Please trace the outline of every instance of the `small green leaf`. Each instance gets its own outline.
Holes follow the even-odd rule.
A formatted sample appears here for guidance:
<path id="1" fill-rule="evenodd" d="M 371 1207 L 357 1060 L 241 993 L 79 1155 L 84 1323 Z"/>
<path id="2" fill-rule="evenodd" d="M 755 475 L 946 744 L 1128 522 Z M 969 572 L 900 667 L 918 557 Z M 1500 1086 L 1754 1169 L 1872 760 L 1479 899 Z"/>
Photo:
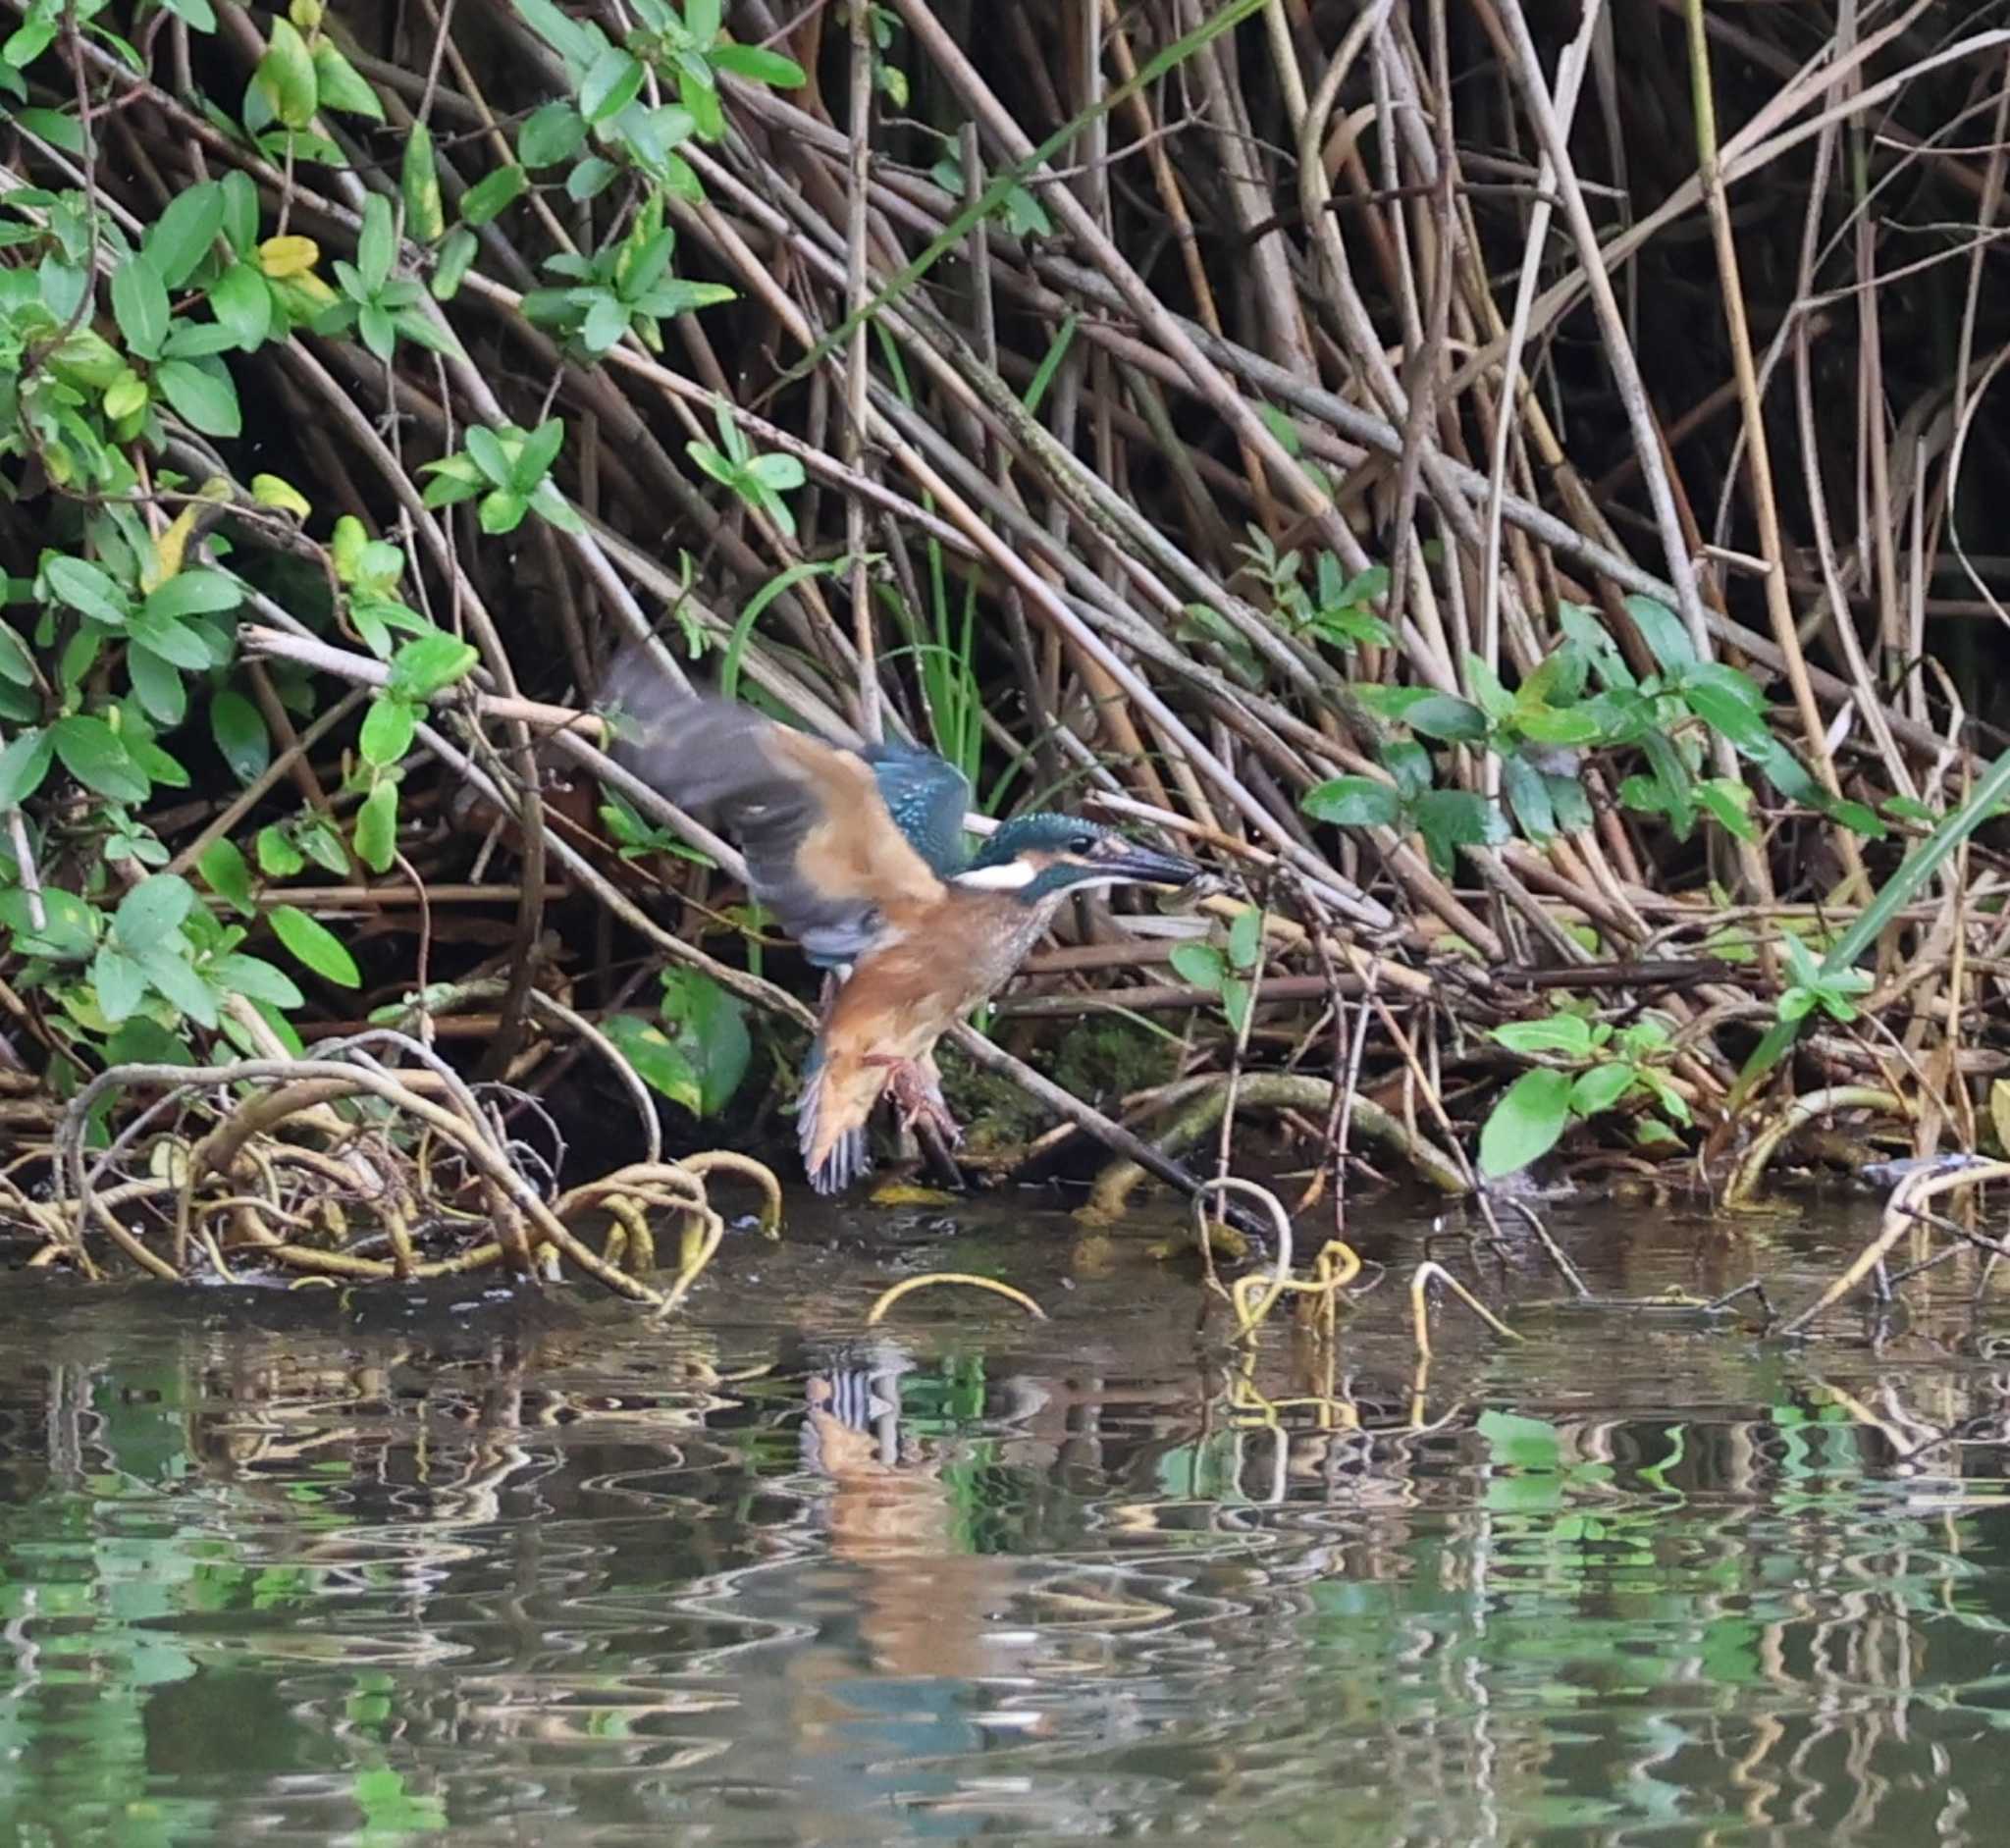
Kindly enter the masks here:
<path id="1" fill-rule="evenodd" d="M 659 1027 L 636 1013 L 609 1016 L 602 1022 L 602 1030 L 648 1085 L 695 1115 L 702 1114 L 702 1093 L 699 1074 L 689 1055 Z"/>
<path id="2" fill-rule="evenodd" d="M 1479 1146 L 1480 1168 L 1486 1179 L 1498 1179 L 1520 1171 L 1554 1147 L 1570 1121 L 1569 1101 L 1573 1082 L 1568 1074 L 1540 1067 L 1525 1073 L 1500 1097 L 1482 1130 Z"/>
<path id="3" fill-rule="evenodd" d="M 716 981 L 695 970 L 669 969 L 663 973 L 661 1019 L 691 1065 L 699 1084 L 699 1115 L 714 1116 L 728 1103 L 743 1080 L 751 1058 L 751 1044 L 742 1004 Z"/>
<path id="4" fill-rule="evenodd" d="M 404 644 L 394 659 L 387 690 L 406 700 L 424 703 L 470 672 L 480 658 L 477 649 L 457 637 L 437 630 Z"/>
<path id="5" fill-rule="evenodd" d="M 477 510 L 478 522 L 483 532 L 497 537 L 514 531 L 520 524 L 528 509 L 527 498 L 511 490 L 498 489 L 483 497 Z"/>
<path id="6" fill-rule="evenodd" d="M 368 295 L 374 297 L 382 291 L 390 277 L 397 253 L 397 236 L 391 203 L 383 194 L 372 192 L 366 197 L 358 240 L 356 267 Z"/>
<path id="7" fill-rule="evenodd" d="M 431 289 L 436 300 L 449 301 L 455 295 L 479 248 L 479 241 L 474 233 L 462 225 L 450 233 L 441 244 L 439 260 L 432 278 Z"/>
<path id="8" fill-rule="evenodd" d="M 1636 1076 L 1634 1068 L 1628 1063 L 1617 1061 L 1595 1066 L 1579 1075 L 1573 1082 L 1570 1094 L 1570 1108 L 1576 1116 L 1589 1118 L 1613 1107 L 1635 1085 Z"/>
<path id="9" fill-rule="evenodd" d="M 1409 704 L 1401 715 L 1413 731 L 1447 742 L 1477 742 L 1487 736 L 1488 722 L 1485 712 L 1471 703 L 1443 694 L 1430 694 Z"/>
<path id="10" fill-rule="evenodd" d="M 151 985 L 185 1014 L 206 1028 L 214 1029 L 220 1023 L 217 997 L 208 984 L 190 964 L 185 948 L 174 943 L 165 943 L 149 951 L 140 960 Z"/>
<path id="11" fill-rule="evenodd" d="M 240 588 L 223 573 L 207 568 L 194 567 L 176 572 L 147 596 L 142 607 L 147 615 L 165 619 L 181 619 L 203 614 L 224 614 L 236 609 L 243 600 Z"/>
<path id="12" fill-rule="evenodd" d="M 291 513 L 303 520 L 311 516 L 312 507 L 303 495 L 288 481 L 273 474 L 261 473 L 253 476 L 250 484 L 254 502 L 261 506 Z"/>
<path id="13" fill-rule="evenodd" d="M 611 162 L 598 156 L 590 156 L 576 164 L 567 178 L 566 190 L 569 197 L 580 203 L 590 202 L 617 178 L 621 170 Z"/>
<path id="14" fill-rule="evenodd" d="M 386 872 L 394 863 L 397 849 L 397 786 L 394 780 L 386 779 L 376 784 L 359 808 L 353 830 L 354 847 L 359 859 L 375 872 Z"/>
<path id="15" fill-rule="evenodd" d="M 83 714 L 75 714 L 58 720 L 51 732 L 57 757 L 72 776 L 95 793 L 129 805 L 144 802 L 151 793 L 151 782 L 135 763 L 120 736 L 102 719 Z"/>
<path id="16" fill-rule="evenodd" d="M 133 1015 L 143 1003 L 147 985 L 147 973 L 139 964 L 107 942 L 98 949 L 91 966 L 91 980 L 99 1009 L 107 1023 L 117 1025 Z"/>
<path id="17" fill-rule="evenodd" d="M 154 373 L 156 384 L 176 412 L 201 434 L 234 439 L 241 433 L 241 415 L 236 387 L 228 371 L 216 359 L 200 360 L 179 359 L 166 360 Z"/>
<path id="18" fill-rule="evenodd" d="M 263 93 L 274 117 L 288 129 L 307 129 L 318 107 L 319 89 L 315 61 L 294 26 L 285 19 L 273 20 L 268 48 L 254 72 L 254 83 Z"/>
<path id="19" fill-rule="evenodd" d="M 272 290 L 255 265 L 238 261 L 226 270 L 210 288 L 208 300 L 218 322 L 233 334 L 240 350 L 252 351 L 265 341 L 272 328 Z"/>
<path id="20" fill-rule="evenodd" d="M 186 187 L 168 204 L 145 238 L 144 252 L 167 290 L 182 289 L 200 264 L 224 226 L 228 198 L 223 184 L 203 181 Z"/>
<path id="21" fill-rule="evenodd" d="M 327 927 L 296 907 L 283 904 L 273 908 L 268 918 L 281 942 L 293 957 L 312 972 L 341 986 L 357 989 L 361 983 L 360 971 L 348 951 Z"/>
<path id="22" fill-rule="evenodd" d="M 371 86 L 354 68 L 332 40 L 323 37 L 313 47 L 312 62 L 319 105 L 382 122 L 385 118 L 382 103 Z"/>
<path id="23" fill-rule="evenodd" d="M 45 778 L 53 761 L 53 739 L 48 731 L 38 728 L 23 732 L 0 750 L 0 814 L 19 807 L 36 792 Z"/>
<path id="24" fill-rule="evenodd" d="M 238 953 L 228 953 L 216 958 L 208 972 L 227 991 L 241 994 L 253 1001 L 281 1008 L 295 1008 L 304 1004 L 305 997 L 290 976 L 266 960 Z"/>
<path id="25" fill-rule="evenodd" d="M 411 746 L 419 716 L 418 709 L 409 701 L 388 691 L 373 701 L 361 727 L 359 743 L 364 761 L 379 768 L 390 768 L 400 763 Z"/>
<path id="26" fill-rule="evenodd" d="M 35 678 L 34 663 L 26 644 L 13 628 L 0 622 L 0 679 L 25 688 L 33 686 Z"/>
<path id="27" fill-rule="evenodd" d="M 196 904 L 196 894 L 185 879 L 170 873 L 155 873 L 132 888 L 121 901 L 113 918 L 113 933 L 122 948 L 136 958 L 161 943 L 180 926 Z"/>
<path id="28" fill-rule="evenodd" d="M 1189 941 L 1175 944 L 1169 958 L 1173 970 L 1188 983 L 1211 993 L 1219 994 L 1229 972 L 1228 964 L 1221 951 L 1210 944 Z"/>
<path id="29" fill-rule="evenodd" d="M 1672 673 L 1696 663 L 1698 657 L 1686 627 L 1679 616 L 1665 605 L 1643 595 L 1631 595 L 1624 599 L 1622 606 L 1664 672 Z"/>
<path id="30" fill-rule="evenodd" d="M 1227 940 L 1229 960 L 1238 971 L 1247 972 L 1256 969 L 1261 963 L 1263 942 L 1263 915 L 1253 907 L 1239 913 L 1230 927 Z"/>
<path id="31" fill-rule="evenodd" d="M 788 57 L 755 46 L 719 43 L 710 53 L 711 62 L 717 69 L 777 89 L 801 88 L 807 81 L 807 75 L 802 66 Z"/>
<path id="32" fill-rule="evenodd" d="M 446 228 L 438 168 L 433 137 L 429 127 L 423 122 L 414 122 L 408 131 L 401 163 L 400 189 L 404 204 L 406 235 L 422 243 L 432 243 L 441 238 Z"/>
<path id="33" fill-rule="evenodd" d="M 209 666 L 209 651 L 202 639 L 183 623 L 142 609 L 132 616 L 129 625 L 129 634 L 132 641 L 146 652 L 182 670 L 200 671 Z"/>
<path id="34" fill-rule="evenodd" d="M 1499 1044 L 1525 1055 L 1552 1053 L 1580 1062 L 1588 1058 L 1592 1049 L 1591 1028 L 1585 1020 L 1573 1015 L 1559 1014 L 1540 1021 L 1507 1023 L 1492 1029 L 1492 1035 Z"/>
<path id="35" fill-rule="evenodd" d="M 496 432 L 484 426 L 474 425 L 465 432 L 465 449 L 468 456 L 491 484 L 499 488 L 510 485 L 511 469 L 509 457 L 501 439 Z"/>
<path id="36" fill-rule="evenodd" d="M 517 150 L 519 161 L 527 168 L 536 169 L 555 165 L 568 160 L 578 153 L 586 138 L 586 126 L 576 109 L 566 102 L 554 100 L 532 113 L 519 131 Z"/>
<path id="37" fill-rule="evenodd" d="M 254 911 L 252 871 L 241 850 L 226 836 L 211 843 L 195 861 L 196 871 L 208 887 L 243 916 Z"/>
<path id="38" fill-rule="evenodd" d="M 266 724 L 256 706 L 243 695 L 228 687 L 216 693 L 210 702 L 211 734 L 228 766 L 240 782 L 247 784 L 257 779 L 269 765 L 271 748 Z"/>
<path id="39" fill-rule="evenodd" d="M 1394 826 L 1400 816 L 1401 804 L 1398 792 L 1385 783 L 1367 776 L 1351 775 L 1334 778 L 1316 785 L 1301 798 L 1301 810 L 1314 820 L 1342 826 Z"/>
<path id="40" fill-rule="evenodd" d="M 513 164 L 494 171 L 465 193 L 461 205 L 461 216 L 466 225 L 476 227 L 488 224 L 525 192 L 529 183 L 526 170 Z"/>
<path id="41" fill-rule="evenodd" d="M 260 870 L 267 877 L 289 878 L 302 871 L 306 863 L 304 858 L 290 838 L 278 826 L 268 825 L 260 829 L 255 842 L 255 851 Z"/>
<path id="42" fill-rule="evenodd" d="M 125 592 L 103 569 L 85 560 L 67 555 L 49 556 L 43 570 L 50 589 L 58 599 L 94 620 L 110 627 L 124 627 L 129 611 Z"/>
<path id="43" fill-rule="evenodd" d="M 130 349 L 143 358 L 157 358 L 170 324 L 171 310 L 167 288 L 152 261 L 146 255 L 137 253 L 127 258 L 113 274 L 111 294 L 115 320 Z"/>
<path id="44" fill-rule="evenodd" d="M 645 66 L 623 47 L 610 45 L 600 53 L 582 79 L 578 94 L 579 108 L 588 124 L 599 127 L 620 115 L 639 95 L 647 74 Z"/>

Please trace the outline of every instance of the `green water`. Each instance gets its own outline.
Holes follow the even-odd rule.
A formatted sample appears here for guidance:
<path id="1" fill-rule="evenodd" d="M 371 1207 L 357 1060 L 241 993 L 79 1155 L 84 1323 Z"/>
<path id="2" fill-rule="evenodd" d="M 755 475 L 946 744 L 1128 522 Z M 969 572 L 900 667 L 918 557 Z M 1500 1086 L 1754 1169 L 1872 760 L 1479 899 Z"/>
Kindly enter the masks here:
<path id="1" fill-rule="evenodd" d="M 868 1214 L 802 1221 L 780 1247 L 736 1235 L 686 1321 L 658 1330 L 596 1298 L 351 1300 L 326 1293 L 90 1291 L 40 1278 L 0 1279 L 0 1840 L 42 1842 L 863 1843 L 1195 1839 L 1212 1843 L 1997 1843 L 2010 1839 L 2010 1384 L 2009 1308 L 1969 1306 L 1973 1273 L 1934 1271 L 1907 1318 L 1840 1314 L 1807 1346 L 1666 1314 L 1520 1314 L 1533 1339 L 1507 1348 L 1444 1310 L 1419 1372 L 1400 1276 L 1363 1299 L 1326 1379 L 1317 1350 L 1283 1326 L 1265 1339 L 1251 1384 L 1271 1400 L 1325 1396 L 1262 1417 L 1187 1279 L 1053 1215 L 991 1212 L 955 1226 Z M 1786 1301 L 1806 1300 L 1866 1228 L 1841 1212 L 1722 1234 L 1660 1208 L 1562 1218 L 1557 1232 L 1602 1291 L 1718 1291 L 1762 1268 Z M 892 1275 L 954 1266 L 1005 1275 L 1048 1303 L 1045 1325 L 973 1295 L 924 1293 L 868 1332 L 863 1308 Z M 1500 1302 L 1557 1294 L 1532 1253 L 1473 1254 L 1457 1240 L 1429 1246 Z M 1422 1230 L 1362 1225 L 1363 1241 L 1407 1272 Z"/>

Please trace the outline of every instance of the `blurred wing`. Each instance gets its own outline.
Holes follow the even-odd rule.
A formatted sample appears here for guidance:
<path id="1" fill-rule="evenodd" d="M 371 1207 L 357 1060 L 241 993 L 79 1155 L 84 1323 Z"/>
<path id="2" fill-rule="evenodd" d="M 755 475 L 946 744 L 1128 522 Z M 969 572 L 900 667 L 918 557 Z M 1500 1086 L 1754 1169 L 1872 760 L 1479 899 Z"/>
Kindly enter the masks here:
<path id="1" fill-rule="evenodd" d="M 680 807 L 706 814 L 738 837 L 747 862 L 750 889 L 817 963 L 851 964 L 880 940 L 889 915 L 941 899 L 944 887 L 890 814 L 872 766 L 862 757 L 766 719 L 745 707 L 680 691 L 639 653 L 628 653 L 610 670 L 605 696 L 624 713 L 623 735 L 611 747 L 614 758 Z"/>
<path id="2" fill-rule="evenodd" d="M 910 745 L 891 743 L 873 747 L 863 754 L 873 768 L 880 794 L 897 827 L 930 867 L 951 868 L 966 862 L 964 818 L 971 804 L 972 787 L 963 773 L 939 755 Z"/>

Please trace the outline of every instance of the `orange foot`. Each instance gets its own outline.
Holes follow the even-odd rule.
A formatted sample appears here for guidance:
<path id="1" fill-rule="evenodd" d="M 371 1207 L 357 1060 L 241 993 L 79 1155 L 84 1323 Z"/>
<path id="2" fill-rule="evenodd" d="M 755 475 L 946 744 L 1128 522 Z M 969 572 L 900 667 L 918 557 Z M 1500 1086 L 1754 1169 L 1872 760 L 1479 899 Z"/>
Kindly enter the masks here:
<path id="1" fill-rule="evenodd" d="M 938 1074 L 918 1062 L 880 1055 L 870 1055 L 865 1062 L 890 1069 L 885 1090 L 896 1106 L 902 1128 L 909 1131 L 926 1122 L 949 1148 L 960 1145 L 964 1135 L 942 1097 Z"/>

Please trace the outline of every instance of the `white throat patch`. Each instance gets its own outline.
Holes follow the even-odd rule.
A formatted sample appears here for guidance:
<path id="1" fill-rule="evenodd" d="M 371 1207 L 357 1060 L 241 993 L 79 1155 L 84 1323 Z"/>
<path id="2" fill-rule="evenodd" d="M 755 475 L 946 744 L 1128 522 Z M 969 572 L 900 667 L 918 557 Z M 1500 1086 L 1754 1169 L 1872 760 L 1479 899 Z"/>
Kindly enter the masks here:
<path id="1" fill-rule="evenodd" d="M 1037 875 L 1039 870 L 1028 862 L 1016 860 L 956 874 L 952 882 L 965 889 L 1005 891 L 1021 889 L 1031 884 Z"/>

